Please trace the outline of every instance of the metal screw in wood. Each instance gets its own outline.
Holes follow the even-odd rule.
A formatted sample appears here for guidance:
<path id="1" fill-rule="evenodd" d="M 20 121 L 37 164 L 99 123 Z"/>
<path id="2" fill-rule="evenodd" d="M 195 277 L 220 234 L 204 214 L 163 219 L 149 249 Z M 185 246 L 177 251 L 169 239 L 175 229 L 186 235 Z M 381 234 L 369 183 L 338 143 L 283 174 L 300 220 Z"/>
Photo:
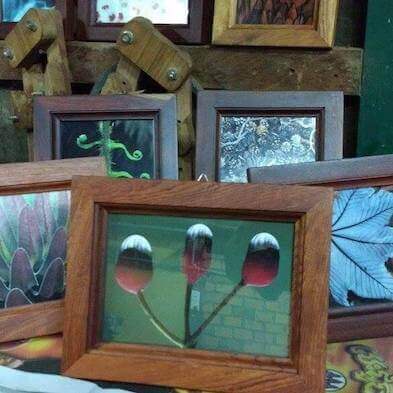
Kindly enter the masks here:
<path id="1" fill-rule="evenodd" d="M 133 43 L 135 39 L 135 36 L 133 32 L 128 30 L 126 30 L 122 32 L 121 37 L 121 42 L 129 45 Z"/>
<path id="2" fill-rule="evenodd" d="M 32 32 L 36 32 L 38 29 L 38 27 L 36 23 L 32 20 L 27 20 L 26 22 L 26 26 L 28 30 Z"/>
<path id="3" fill-rule="evenodd" d="M 6 48 L 3 49 L 3 55 L 6 59 L 11 60 L 12 60 L 14 56 L 13 52 L 11 48 L 6 47 Z"/>
<path id="4" fill-rule="evenodd" d="M 178 78 L 178 73 L 176 69 L 174 68 L 172 68 L 168 70 L 167 75 L 169 80 L 172 81 L 176 81 Z"/>

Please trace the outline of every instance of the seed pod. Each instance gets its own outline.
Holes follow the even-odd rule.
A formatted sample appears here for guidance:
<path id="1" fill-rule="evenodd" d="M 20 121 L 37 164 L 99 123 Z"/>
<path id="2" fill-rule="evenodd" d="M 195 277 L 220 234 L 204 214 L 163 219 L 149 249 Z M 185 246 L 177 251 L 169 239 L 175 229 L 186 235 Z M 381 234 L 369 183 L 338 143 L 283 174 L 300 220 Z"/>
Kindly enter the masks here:
<path id="1" fill-rule="evenodd" d="M 152 281 L 153 273 L 152 250 L 150 243 L 143 236 L 137 235 L 132 235 L 125 239 L 122 244 L 116 267 L 115 275 L 118 285 L 127 292 L 137 295 L 141 291 Z"/>
<path id="2" fill-rule="evenodd" d="M 205 224 L 195 224 L 189 228 L 186 235 L 185 250 L 183 256 L 183 272 L 186 276 L 189 284 L 193 284 L 208 271 L 211 263 L 212 240 L 213 236 L 212 232 Z"/>
<path id="3" fill-rule="evenodd" d="M 270 234 L 266 233 L 261 233 L 254 236 L 250 242 L 247 254 L 243 266 L 242 274 L 243 284 L 248 286 L 263 287 L 270 286 L 276 277 L 277 277 L 279 269 L 279 244 L 276 238 Z"/>

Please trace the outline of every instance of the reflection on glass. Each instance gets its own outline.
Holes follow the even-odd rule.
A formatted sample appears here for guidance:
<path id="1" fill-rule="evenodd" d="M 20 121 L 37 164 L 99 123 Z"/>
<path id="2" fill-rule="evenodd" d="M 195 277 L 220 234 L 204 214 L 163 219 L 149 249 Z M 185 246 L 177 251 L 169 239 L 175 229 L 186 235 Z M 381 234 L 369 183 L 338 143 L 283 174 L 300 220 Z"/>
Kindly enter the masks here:
<path id="1" fill-rule="evenodd" d="M 157 345 L 280 357 L 289 357 L 289 348 L 291 291 L 294 227 L 292 223 L 252 221 L 165 216 L 133 215 L 110 213 L 108 222 L 104 296 L 101 335 L 104 342 L 110 342 Z"/>
<path id="2" fill-rule="evenodd" d="M 257 24 L 290 25 L 312 25 L 314 22 L 314 13 L 316 2 L 316 0 L 238 0 L 237 5 L 237 23 L 242 24 Z"/>
<path id="3" fill-rule="evenodd" d="M 3 22 L 18 22 L 30 8 L 38 8 L 42 9 L 54 7 L 55 5 L 55 0 L 2 0 L 2 8 L 1 13 Z"/>
<path id="4" fill-rule="evenodd" d="M 109 175 L 113 177 L 134 178 L 156 178 L 155 146 L 155 140 L 154 121 L 151 119 L 131 119 L 129 120 L 120 120 L 112 121 L 108 120 L 100 121 L 62 121 L 60 125 L 60 154 L 61 158 L 73 158 L 93 156 L 101 156 L 105 157 L 108 167 Z"/>
<path id="5" fill-rule="evenodd" d="M 149 19 L 156 24 L 165 24 L 188 25 L 188 20 L 189 10 L 188 6 L 189 0 L 96 0 L 97 22 L 100 23 L 126 23 L 133 18 L 138 16 L 142 16 Z"/>
<path id="6" fill-rule="evenodd" d="M 360 188 L 348 190 L 337 191 L 333 208 L 332 231 L 330 288 L 334 305 L 347 307 L 384 301 L 393 301 L 393 194 L 390 189 Z"/>
<path id="7" fill-rule="evenodd" d="M 69 191 L 59 191 L 55 192 L 31 194 L 0 197 L 0 309 L 59 299 L 63 296 L 66 252 L 67 230 L 68 226 L 70 195 Z"/>
<path id="8" fill-rule="evenodd" d="M 220 124 L 220 180 L 226 182 L 247 182 L 246 172 L 248 168 L 274 165 L 316 161 L 316 143 L 317 117 L 262 116 L 222 116 Z"/>

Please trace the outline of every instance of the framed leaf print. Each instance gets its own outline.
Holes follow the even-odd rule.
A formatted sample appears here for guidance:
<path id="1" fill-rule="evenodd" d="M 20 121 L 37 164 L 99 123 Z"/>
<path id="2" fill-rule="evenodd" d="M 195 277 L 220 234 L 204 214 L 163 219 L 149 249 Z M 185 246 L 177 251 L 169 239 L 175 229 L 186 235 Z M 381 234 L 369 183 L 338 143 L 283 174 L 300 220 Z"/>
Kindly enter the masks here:
<path id="1" fill-rule="evenodd" d="M 35 161 L 93 156 L 103 156 L 107 164 L 108 174 L 113 177 L 136 178 L 150 179 L 155 178 L 163 178 L 178 179 L 177 146 L 176 101 L 174 96 L 169 94 L 157 95 L 136 95 L 106 96 L 37 97 L 34 102 L 34 151 Z"/>
<path id="2" fill-rule="evenodd" d="M 343 94 L 338 92 L 246 92 L 224 91 L 203 91 L 198 94 L 196 162 L 196 178 L 204 174 L 211 180 L 226 182 L 247 182 L 247 169 L 251 167 L 277 165 L 291 163 L 338 159 L 342 158 L 343 122 Z"/>
<path id="3" fill-rule="evenodd" d="M 283 47 L 310 47 L 331 48 L 334 42 L 339 0 L 216 0 L 215 5 L 213 35 L 213 43 L 221 45 L 276 46 Z"/>
<path id="4" fill-rule="evenodd" d="M 60 11 L 63 16 L 66 38 L 71 38 L 73 25 L 73 4 L 72 0 L 0 0 L 0 38 L 4 39 L 13 28 L 17 22 L 19 22 L 27 11 L 32 8 L 43 8 L 45 9 L 54 7 Z"/>
<path id="5" fill-rule="evenodd" d="M 393 329 L 393 196 L 392 192 L 393 178 L 392 174 L 393 156 L 387 155 L 308 164 L 286 165 L 279 168 L 249 168 L 249 178 L 251 182 L 321 185 L 336 188 L 336 195 L 333 207 L 331 251 L 330 286 L 329 341 L 334 342 L 358 339 L 391 336 Z"/>
<path id="6" fill-rule="evenodd" d="M 71 266 L 68 273 L 62 370 L 66 375 L 81 378 L 171 386 L 207 391 L 231 392 L 234 386 L 244 392 L 261 392 L 267 385 L 270 392 L 323 392 L 326 328 L 327 265 L 331 208 L 333 192 L 324 188 L 286 187 L 191 182 L 123 180 L 78 177 L 73 180 L 70 258 L 80 262 Z"/>
<path id="7" fill-rule="evenodd" d="M 60 332 L 62 328 L 64 290 L 65 286 L 65 271 L 68 227 L 70 207 L 70 192 L 72 175 L 105 175 L 105 166 L 102 158 L 84 158 L 84 159 L 22 164 L 5 164 L 0 167 L 0 342 L 6 342 Z"/>
<path id="8" fill-rule="evenodd" d="M 177 44 L 199 44 L 206 43 L 210 40 L 214 0 L 163 0 L 159 1 L 149 0 L 87 0 L 78 2 L 78 18 L 80 22 L 78 28 L 78 39 L 93 41 L 116 41 L 120 33 L 122 26 L 135 17 L 142 16 L 151 20 L 162 33 Z"/>

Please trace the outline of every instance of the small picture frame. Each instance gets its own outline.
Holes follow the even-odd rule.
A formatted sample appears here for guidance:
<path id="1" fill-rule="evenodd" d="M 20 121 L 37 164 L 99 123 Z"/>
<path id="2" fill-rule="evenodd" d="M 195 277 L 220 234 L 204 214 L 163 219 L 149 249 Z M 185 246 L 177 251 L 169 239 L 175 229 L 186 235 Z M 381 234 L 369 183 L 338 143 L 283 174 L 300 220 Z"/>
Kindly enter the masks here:
<path id="1" fill-rule="evenodd" d="M 276 47 L 306 47 L 331 48 L 334 42 L 339 0 L 305 0 L 301 1 L 291 0 L 284 1 L 278 0 L 216 0 L 215 5 L 213 33 L 213 43 L 221 45 L 265 46 Z"/>
<path id="2" fill-rule="evenodd" d="M 226 182 L 247 182 L 247 168 L 255 166 L 281 165 L 288 163 L 341 159 L 343 154 L 343 92 L 248 92 L 226 91 L 203 91 L 198 93 L 196 157 L 196 178 L 204 174 L 211 180 Z"/>
<path id="3" fill-rule="evenodd" d="M 272 393 L 285 391 L 319 393 L 324 391 L 328 256 L 329 230 L 333 192 L 325 188 L 287 187 L 192 182 L 124 180 L 78 177 L 73 179 L 72 194 L 72 219 L 70 259 L 79 261 L 69 267 L 68 273 L 62 370 L 65 375 L 73 377 L 168 386 L 205 391 L 233 392 L 234 385 L 243 392 L 262 392 L 267 387 Z"/>
<path id="4" fill-rule="evenodd" d="M 72 0 L 20 0 L 17 2 L 14 0 L 0 0 L 0 39 L 4 39 L 29 9 L 34 8 L 56 8 L 63 16 L 65 35 L 66 39 L 72 39 L 73 29 L 74 5 Z"/>
<path id="5" fill-rule="evenodd" d="M 170 94 L 154 95 L 135 94 L 135 95 L 102 96 L 38 97 L 34 100 L 34 156 L 36 161 L 45 160 L 71 158 L 102 155 L 105 159 L 108 169 L 108 174 L 113 177 L 155 179 L 159 178 L 178 179 L 176 103 L 175 96 Z"/>
<path id="6" fill-rule="evenodd" d="M 90 158 L 34 163 L 4 164 L 0 166 L 0 333 L 0 342 L 7 342 L 62 332 L 63 312 L 64 281 L 67 247 L 67 237 L 69 222 L 71 180 L 73 175 L 105 175 L 105 167 L 103 158 Z"/>
<path id="7" fill-rule="evenodd" d="M 331 161 L 264 168 L 250 168 L 248 172 L 249 180 L 253 183 L 296 184 L 334 187 L 336 195 L 333 207 L 331 269 L 330 279 L 331 295 L 331 305 L 329 315 L 328 342 L 340 342 L 370 338 L 391 336 L 393 329 L 393 265 L 391 257 L 393 253 L 393 195 L 392 191 L 393 181 L 392 169 L 393 165 L 393 155 L 384 155 Z"/>
<path id="8" fill-rule="evenodd" d="M 78 2 L 78 18 L 79 22 L 77 36 L 78 40 L 99 41 L 116 41 L 121 31 L 122 26 L 135 17 L 141 16 L 151 20 L 162 33 L 176 44 L 201 44 L 210 42 L 213 14 L 214 0 L 166 0 L 157 2 L 153 0 L 113 0 L 109 1 L 103 0 L 86 0 Z"/>

